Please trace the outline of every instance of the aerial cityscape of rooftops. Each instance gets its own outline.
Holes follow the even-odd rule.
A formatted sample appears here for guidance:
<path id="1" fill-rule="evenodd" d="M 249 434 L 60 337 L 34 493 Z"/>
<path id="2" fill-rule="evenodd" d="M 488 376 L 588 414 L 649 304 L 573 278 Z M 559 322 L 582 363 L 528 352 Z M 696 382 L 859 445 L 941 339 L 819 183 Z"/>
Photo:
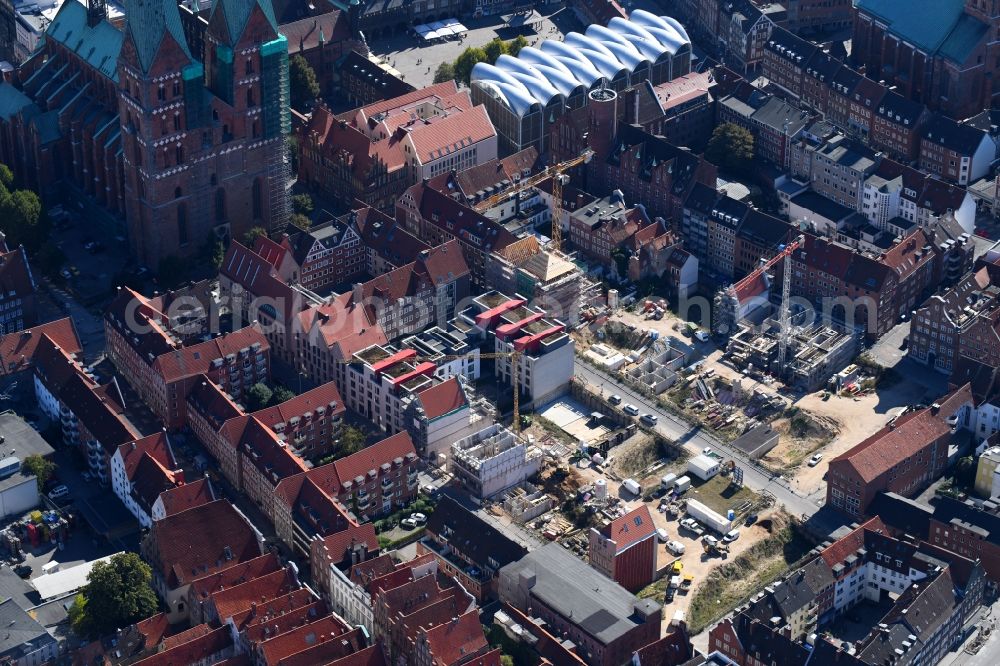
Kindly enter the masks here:
<path id="1" fill-rule="evenodd" d="M 1000 657 L 1000 184 L 1000 0 L 0 0 L 0 588 L 0 664 L 71 666 L 996 666 Z"/>

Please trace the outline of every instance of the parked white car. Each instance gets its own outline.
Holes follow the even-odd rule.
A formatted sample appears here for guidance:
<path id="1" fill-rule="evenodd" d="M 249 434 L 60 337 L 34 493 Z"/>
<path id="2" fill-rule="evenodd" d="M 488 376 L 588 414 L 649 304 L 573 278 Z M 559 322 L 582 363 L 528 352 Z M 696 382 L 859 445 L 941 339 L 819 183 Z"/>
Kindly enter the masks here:
<path id="1" fill-rule="evenodd" d="M 685 551 L 685 547 L 684 544 L 678 541 L 668 541 L 666 544 L 667 549 L 674 555 L 683 555 Z"/>

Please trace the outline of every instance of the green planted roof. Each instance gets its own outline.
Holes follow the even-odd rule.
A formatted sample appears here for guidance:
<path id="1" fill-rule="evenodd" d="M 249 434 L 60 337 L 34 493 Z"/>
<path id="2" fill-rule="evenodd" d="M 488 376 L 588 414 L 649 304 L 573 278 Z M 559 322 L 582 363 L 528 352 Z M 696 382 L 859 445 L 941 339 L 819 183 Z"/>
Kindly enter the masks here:
<path id="1" fill-rule="evenodd" d="M 189 60 L 193 60 L 185 38 L 176 0 L 131 0 L 126 3 L 127 29 L 135 47 L 141 68 L 144 73 L 148 72 L 165 36 L 169 34 Z"/>
<path id="2" fill-rule="evenodd" d="M 230 44 L 235 44 L 239 39 L 247 25 L 254 6 L 259 6 L 271 27 L 277 34 L 278 28 L 271 0 L 215 0 L 212 9 L 212 16 L 218 11 L 222 11 L 229 33 Z"/>
<path id="3" fill-rule="evenodd" d="M 915 45 L 922 50 L 932 53 L 936 52 L 951 32 L 963 15 L 964 0 L 855 0 L 855 5 L 860 9 L 875 16 L 887 24 L 893 34 Z"/>

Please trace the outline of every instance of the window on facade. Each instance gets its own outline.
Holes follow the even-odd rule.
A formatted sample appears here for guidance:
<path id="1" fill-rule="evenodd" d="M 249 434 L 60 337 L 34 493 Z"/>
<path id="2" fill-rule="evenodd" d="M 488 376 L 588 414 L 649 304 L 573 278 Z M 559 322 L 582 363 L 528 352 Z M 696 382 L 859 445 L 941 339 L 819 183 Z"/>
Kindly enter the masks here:
<path id="1" fill-rule="evenodd" d="M 173 96 L 176 97 L 180 95 L 181 89 L 179 80 L 175 80 L 173 83 L 173 87 L 172 92 Z"/>
<path id="2" fill-rule="evenodd" d="M 180 187 L 176 187 L 175 190 L 174 194 L 175 198 L 180 198 L 182 195 L 182 188 Z"/>
<path id="3" fill-rule="evenodd" d="M 184 161 L 184 154 L 182 146 L 175 146 L 175 158 L 177 164 L 182 164 Z"/>
<path id="4" fill-rule="evenodd" d="M 254 95 L 254 91 L 252 86 L 247 88 L 246 96 L 247 102 L 247 107 L 251 107 L 255 106 Z"/>
<path id="5" fill-rule="evenodd" d="M 165 101 L 166 97 L 165 86 L 164 84 L 160 84 L 157 93 L 157 97 L 159 101 Z"/>
<path id="6" fill-rule="evenodd" d="M 178 241 L 179 245 L 185 245 L 188 241 L 188 235 L 186 209 L 186 204 L 182 203 L 178 206 L 177 213 L 177 225 Z"/>
<path id="7" fill-rule="evenodd" d="M 173 119 L 173 126 L 175 131 L 179 131 L 181 128 L 181 120 L 179 112 L 175 112 Z"/>
<path id="8" fill-rule="evenodd" d="M 263 203 L 263 197 L 261 180 L 259 178 L 254 180 L 252 188 L 252 210 L 254 219 L 262 219 Z"/>
<path id="9" fill-rule="evenodd" d="M 225 192 L 222 188 L 216 189 L 215 198 L 215 215 L 216 221 L 223 222 L 226 218 L 226 203 Z"/>

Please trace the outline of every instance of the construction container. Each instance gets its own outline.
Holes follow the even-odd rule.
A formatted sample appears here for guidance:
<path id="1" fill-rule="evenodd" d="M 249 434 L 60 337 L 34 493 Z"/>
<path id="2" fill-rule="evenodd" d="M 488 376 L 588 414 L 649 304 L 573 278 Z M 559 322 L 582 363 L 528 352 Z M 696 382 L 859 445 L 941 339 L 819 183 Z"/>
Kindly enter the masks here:
<path id="1" fill-rule="evenodd" d="M 677 480 L 677 475 L 673 473 L 669 473 L 661 478 L 661 488 L 665 490 L 670 490 L 674 485 Z"/>
<path id="2" fill-rule="evenodd" d="M 609 289 L 607 293 L 607 304 L 610 309 L 615 309 L 619 307 L 619 291 L 616 289 Z"/>
<path id="3" fill-rule="evenodd" d="M 691 478 L 685 475 L 676 479 L 674 486 L 675 492 L 679 494 L 684 492 L 688 490 L 691 486 Z"/>
<path id="4" fill-rule="evenodd" d="M 718 513 L 707 506 L 698 501 L 690 498 L 687 502 L 686 513 L 699 522 L 721 535 L 723 535 L 732 529 L 732 521 L 728 520 Z"/>
<path id="5" fill-rule="evenodd" d="M 692 458 L 688 461 L 687 470 L 690 473 L 704 481 L 708 481 L 719 473 L 721 469 L 720 461 L 712 457 L 702 454 Z"/>
<path id="6" fill-rule="evenodd" d="M 642 494 L 642 489 L 639 483 L 633 479 L 630 478 L 625 480 L 622 484 L 623 488 L 633 495 L 638 496 Z"/>

